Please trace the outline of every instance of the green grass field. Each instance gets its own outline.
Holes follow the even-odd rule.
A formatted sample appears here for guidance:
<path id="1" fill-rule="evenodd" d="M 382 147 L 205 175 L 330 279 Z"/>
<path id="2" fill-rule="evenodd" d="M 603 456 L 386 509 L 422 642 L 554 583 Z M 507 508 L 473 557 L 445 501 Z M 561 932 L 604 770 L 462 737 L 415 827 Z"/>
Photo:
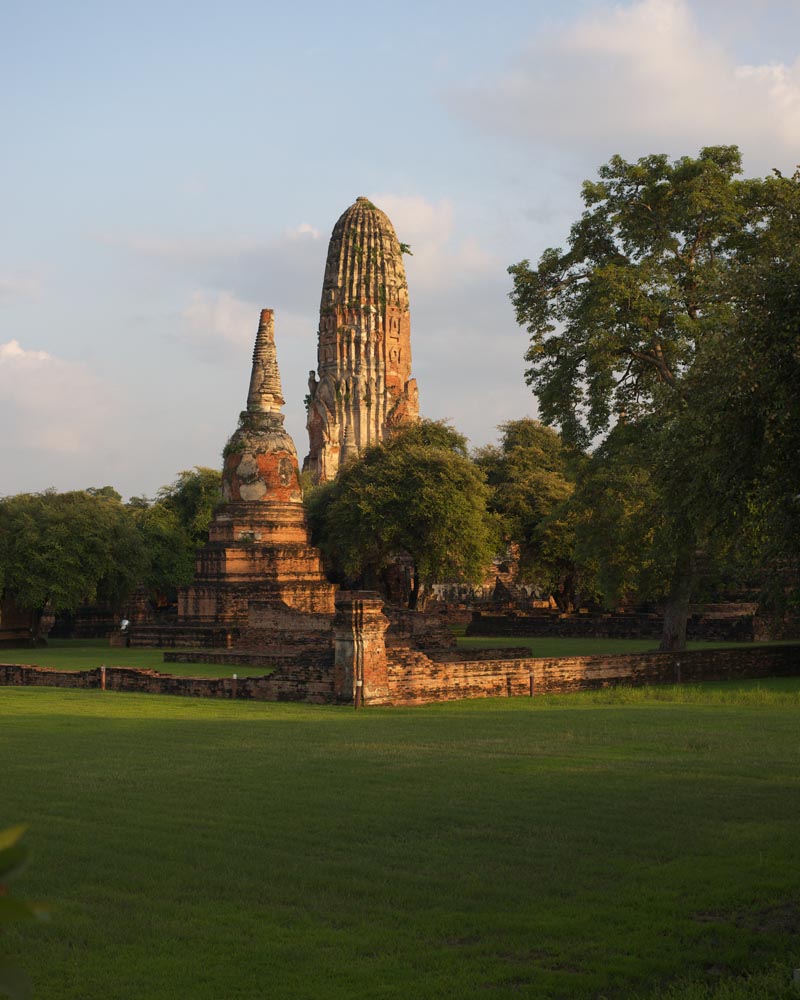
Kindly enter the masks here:
<path id="1" fill-rule="evenodd" d="M 103 639 L 87 640 L 51 639 L 47 646 L 35 648 L 10 648 L 0 649 L 0 663 L 32 664 L 47 668 L 66 670 L 85 670 L 103 665 L 150 669 L 179 676 L 203 677 L 210 678 L 229 677 L 236 673 L 239 677 L 262 676 L 268 671 L 264 668 L 251 668 L 239 665 L 223 666 L 204 664 L 165 664 L 163 658 L 164 649 L 110 647 L 108 641 Z"/>
<path id="2" fill-rule="evenodd" d="M 800 680 L 615 690 L 571 696 L 472 701 L 413 708 L 352 709 L 42 689 L 0 689 L 0 826 L 29 822 L 33 862 L 14 888 L 20 897 L 50 901 L 56 909 L 50 924 L 8 928 L 0 943 L 33 973 L 36 1000 L 236 1000 L 240 998 L 479 998 L 769 1000 L 797 997 L 790 971 L 800 964 L 800 739 Z"/>

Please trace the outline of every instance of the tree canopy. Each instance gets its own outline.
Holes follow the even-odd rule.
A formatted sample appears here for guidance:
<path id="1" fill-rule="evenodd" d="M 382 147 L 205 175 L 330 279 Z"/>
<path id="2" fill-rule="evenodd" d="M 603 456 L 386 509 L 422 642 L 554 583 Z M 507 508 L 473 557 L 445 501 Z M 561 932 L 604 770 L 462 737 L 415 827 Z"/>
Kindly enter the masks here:
<path id="1" fill-rule="evenodd" d="M 0 594 L 10 597 L 18 608 L 31 611 L 35 626 L 46 607 L 55 612 L 72 612 L 81 604 L 98 601 L 119 609 L 137 586 L 144 585 L 152 595 L 167 595 L 193 579 L 197 547 L 204 542 L 214 507 L 220 498 L 221 474 L 208 468 L 181 472 L 174 483 L 160 490 L 155 502 L 141 496 L 124 505 L 118 492 L 109 486 L 61 493 L 51 490 L 35 494 L 21 494 L 0 499 Z"/>
<path id="2" fill-rule="evenodd" d="M 576 569 L 573 556 L 574 533 L 571 515 L 565 503 L 573 493 L 575 476 L 581 455 L 573 449 L 566 448 L 557 432 L 537 421 L 527 418 L 502 423 L 500 444 L 479 448 L 474 456 L 477 465 L 484 472 L 490 492 L 488 507 L 498 517 L 503 541 L 515 547 L 519 554 L 519 578 L 539 590 L 555 594 L 563 608 L 572 605 L 576 597 Z"/>
<path id="3" fill-rule="evenodd" d="M 704 148 L 697 158 L 684 157 L 672 163 L 662 154 L 629 163 L 615 156 L 583 190 L 585 210 L 571 230 L 567 249 L 546 249 L 536 269 L 525 260 L 509 269 L 514 279 L 512 298 L 518 320 L 531 334 L 526 377 L 538 398 L 543 419 L 560 427 L 567 441 L 594 446 L 605 436 L 602 455 L 607 462 L 619 460 L 647 486 L 649 517 L 639 518 L 640 530 L 630 533 L 636 520 L 611 518 L 653 566 L 667 554 L 670 567 L 661 583 L 666 606 L 663 648 L 680 648 L 684 642 L 688 604 L 696 577 L 696 556 L 739 531 L 753 509 L 754 484 L 767 468 L 772 447 L 767 427 L 782 428 L 784 443 L 796 441 L 797 403 L 787 384 L 777 407 L 765 389 L 788 356 L 797 366 L 797 288 L 798 179 L 741 180 L 740 155 L 734 146 Z M 758 357 L 753 357 L 753 343 L 760 330 Z M 783 355 L 775 339 L 783 329 Z M 785 478 L 778 488 L 783 495 L 789 485 Z"/>
<path id="4" fill-rule="evenodd" d="M 124 505 L 113 494 L 103 491 L 50 492 L 19 495 L 0 499 L 0 585 L 21 609 L 33 611 L 36 622 L 47 605 L 54 611 L 74 611 L 79 604 L 99 599 L 113 604 L 127 596 L 137 583 L 145 565 L 145 556 L 135 527 Z"/>
<path id="5" fill-rule="evenodd" d="M 407 557 L 413 562 L 413 580 L 408 605 L 416 607 L 426 589 L 435 581 L 448 580 L 478 581 L 493 557 L 492 534 L 486 508 L 488 493 L 481 473 L 467 457 L 466 439 L 442 423 L 422 421 L 394 434 L 386 443 L 367 449 L 362 458 L 345 467 L 334 481 L 310 491 L 308 509 L 314 539 L 344 582 L 373 582 L 399 557 Z"/>

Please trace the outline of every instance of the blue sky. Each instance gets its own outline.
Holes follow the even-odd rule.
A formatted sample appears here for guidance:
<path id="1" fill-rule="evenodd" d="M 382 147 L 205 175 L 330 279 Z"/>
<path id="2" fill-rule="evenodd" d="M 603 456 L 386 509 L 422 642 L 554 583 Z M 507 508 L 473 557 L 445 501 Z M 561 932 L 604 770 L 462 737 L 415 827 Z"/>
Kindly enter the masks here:
<path id="1" fill-rule="evenodd" d="M 0 493 L 113 484 L 126 496 L 153 493 L 185 467 L 215 465 L 244 403 L 259 308 L 273 306 L 288 425 L 301 458 L 307 450 L 303 405 L 308 370 L 315 366 L 319 297 L 328 236 L 339 214 L 361 194 L 385 210 L 415 255 L 407 259 L 414 363 L 423 414 L 451 420 L 476 446 L 496 440 L 498 423 L 537 412 L 523 377 L 526 335 L 516 327 L 508 296 L 508 265 L 562 243 L 580 208 L 580 183 L 612 155 L 695 154 L 703 144 L 738 143 L 750 174 L 791 170 L 800 158 L 800 4 L 795 0 L 629 0 L 625 2 L 365 3 L 88 3 L 5 2 L 0 9 L 1 179 L 3 230 L 0 253 Z"/>

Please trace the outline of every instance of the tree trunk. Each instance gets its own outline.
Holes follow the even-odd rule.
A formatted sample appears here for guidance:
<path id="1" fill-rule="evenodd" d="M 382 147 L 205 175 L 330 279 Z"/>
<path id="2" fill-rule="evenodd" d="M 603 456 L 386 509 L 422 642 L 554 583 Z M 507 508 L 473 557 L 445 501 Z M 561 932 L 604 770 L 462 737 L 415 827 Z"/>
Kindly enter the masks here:
<path id="1" fill-rule="evenodd" d="M 660 651 L 683 651 L 686 646 L 686 632 L 690 599 L 694 581 L 696 548 L 694 532 L 688 522 L 683 525 L 683 533 L 678 545 L 670 590 L 665 606 Z"/>
<path id="2" fill-rule="evenodd" d="M 46 640 L 42 639 L 40 632 L 41 624 L 44 613 L 44 608 L 31 611 L 30 642 L 30 646 L 35 648 L 48 645 Z"/>
<path id="3" fill-rule="evenodd" d="M 420 584 L 419 573 L 415 564 L 413 571 L 411 589 L 409 595 L 409 610 L 416 610 L 419 598 Z"/>

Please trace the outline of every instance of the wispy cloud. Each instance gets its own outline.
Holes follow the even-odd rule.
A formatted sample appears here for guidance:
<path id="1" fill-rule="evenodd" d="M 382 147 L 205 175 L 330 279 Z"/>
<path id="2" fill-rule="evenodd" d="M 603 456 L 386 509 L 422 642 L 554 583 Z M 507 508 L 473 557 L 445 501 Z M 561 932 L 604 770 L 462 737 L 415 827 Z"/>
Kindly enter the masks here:
<path id="1" fill-rule="evenodd" d="M 60 359 L 45 351 L 24 348 L 16 339 L 0 344 L 0 393 L 4 446 L 17 448 L 22 446 L 44 453 L 70 454 L 89 453 L 106 432 L 107 418 L 112 409 L 113 390 L 83 364 Z"/>
<path id="2" fill-rule="evenodd" d="M 792 167 L 800 140 L 800 58 L 791 64 L 742 65 L 721 42 L 702 30 L 687 0 L 640 0 L 630 3 L 594 7 L 592 13 L 533 41 L 503 77 L 449 96 L 451 107 L 484 127 L 540 143 L 623 153 L 665 151 L 676 155 L 716 143 L 738 143 L 760 170 L 775 166 Z"/>
<path id="3" fill-rule="evenodd" d="M 181 315 L 183 332 L 186 339 L 204 344 L 221 340 L 237 347 L 244 348 L 252 345 L 254 337 L 253 331 L 258 325 L 259 308 L 257 304 L 241 300 L 228 291 L 217 292 L 195 289 Z"/>

